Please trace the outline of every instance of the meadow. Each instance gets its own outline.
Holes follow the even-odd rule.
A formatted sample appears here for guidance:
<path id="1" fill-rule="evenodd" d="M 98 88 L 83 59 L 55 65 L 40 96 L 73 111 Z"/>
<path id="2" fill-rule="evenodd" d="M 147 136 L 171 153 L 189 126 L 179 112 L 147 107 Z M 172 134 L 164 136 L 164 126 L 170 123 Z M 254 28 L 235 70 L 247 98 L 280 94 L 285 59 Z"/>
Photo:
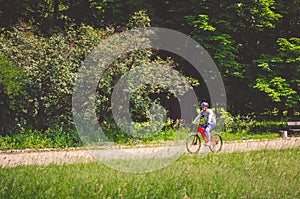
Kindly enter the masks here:
<path id="1" fill-rule="evenodd" d="M 241 153 L 237 152 L 229 154 L 212 154 L 202 157 L 198 155 L 193 155 L 185 154 L 168 167 L 152 172 L 139 174 L 127 173 L 115 170 L 105 166 L 99 162 L 59 165 L 37 166 L 21 166 L 14 168 L 0 168 L 0 198 L 187 198 L 300 198 L 300 148 L 294 149 L 251 151 L 253 152 Z"/>

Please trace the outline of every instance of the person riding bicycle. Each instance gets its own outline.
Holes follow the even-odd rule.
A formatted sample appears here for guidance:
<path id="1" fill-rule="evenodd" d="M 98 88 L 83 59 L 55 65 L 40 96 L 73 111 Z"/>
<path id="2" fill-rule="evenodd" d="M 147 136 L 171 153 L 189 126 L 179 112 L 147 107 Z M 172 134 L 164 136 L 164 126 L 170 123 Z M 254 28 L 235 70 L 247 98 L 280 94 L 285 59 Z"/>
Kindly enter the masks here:
<path id="1" fill-rule="evenodd" d="M 200 106 L 201 110 L 200 114 L 196 117 L 192 123 L 194 124 L 198 124 L 198 120 L 199 121 L 201 117 L 204 117 L 206 120 L 205 124 L 201 127 L 205 129 L 207 134 L 206 135 L 208 141 L 206 145 L 210 146 L 211 137 L 210 136 L 210 132 L 215 128 L 216 124 L 216 116 L 213 110 L 209 108 L 209 104 L 206 102 L 202 102 Z"/>

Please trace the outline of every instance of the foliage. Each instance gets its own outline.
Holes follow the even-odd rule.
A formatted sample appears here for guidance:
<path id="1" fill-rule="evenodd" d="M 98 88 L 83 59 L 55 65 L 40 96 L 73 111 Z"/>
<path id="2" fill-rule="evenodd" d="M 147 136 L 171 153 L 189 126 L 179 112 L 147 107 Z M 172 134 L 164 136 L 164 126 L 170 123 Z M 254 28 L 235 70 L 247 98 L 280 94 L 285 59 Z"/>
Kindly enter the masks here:
<path id="1" fill-rule="evenodd" d="M 79 137 L 78 136 L 77 132 L 75 131 L 66 130 L 61 128 L 62 129 L 56 129 L 48 130 L 44 133 L 41 133 L 35 130 L 35 131 L 30 130 L 28 131 L 23 130 L 19 133 L 11 136 L 0 136 L 0 149 L 2 150 L 13 149 L 23 149 L 30 148 L 34 149 L 45 148 L 59 148 L 74 147 L 81 146 L 82 144 Z"/>
<path id="2" fill-rule="evenodd" d="M 238 116 L 233 116 L 228 112 L 224 111 L 223 110 L 222 115 L 220 118 L 220 124 L 222 121 L 224 125 L 223 129 L 220 129 L 220 131 L 222 131 L 235 134 L 236 133 L 246 133 L 250 131 L 250 130 L 254 125 L 256 121 L 252 118 L 254 117 L 250 115 L 245 116 L 237 115 Z"/>
<path id="3" fill-rule="evenodd" d="M 115 33 L 113 29 L 106 31 L 96 30 L 89 26 L 82 26 L 75 30 L 73 26 L 68 28 L 64 34 L 60 33 L 56 33 L 49 37 L 37 36 L 29 26 L 25 24 L 20 24 L 20 26 L 1 37 L 1 51 L 6 57 L 10 57 L 17 66 L 17 70 L 21 71 L 23 75 L 22 80 L 23 87 L 15 92 L 15 96 L 12 100 L 17 107 L 18 115 L 15 119 L 17 127 L 45 132 L 55 126 L 74 128 L 71 116 L 71 103 L 72 91 L 77 71 L 81 65 L 81 62 L 90 51 L 100 42 L 108 36 Z M 105 71 L 99 82 L 96 98 L 97 113 L 99 121 L 107 133 L 109 138 L 120 142 L 120 138 L 127 140 L 127 134 L 123 132 L 114 125 L 111 110 L 111 98 L 114 86 L 119 79 L 127 72 L 131 69 L 141 70 L 145 77 L 139 76 L 141 80 L 148 78 L 155 78 L 160 75 L 166 74 L 173 66 L 171 61 L 165 61 L 153 55 L 151 50 L 145 49 L 123 55 L 112 63 Z M 131 103 L 130 112 L 133 113 L 135 121 L 141 121 L 154 131 L 159 131 L 158 126 L 148 122 L 152 116 L 150 108 L 160 104 L 160 98 L 168 98 L 173 95 L 161 86 L 154 84 L 145 85 L 137 89 L 133 84 L 135 80 L 135 76 L 128 83 L 129 92 L 134 92 L 129 102 Z M 145 11 L 138 11 L 130 19 L 128 23 L 128 27 L 133 28 L 150 26 L 150 20 Z M 163 85 L 175 85 L 177 93 L 185 92 L 186 88 L 177 83 L 180 77 L 172 75 L 173 77 L 164 79 Z M 156 65 L 158 70 L 154 74 L 149 65 Z M 157 95 L 160 97 L 153 101 L 151 95 Z M 20 93 L 25 93 L 23 97 L 19 98 Z M 137 126 L 136 130 L 145 130 Z M 19 77 L 17 73 L 13 74 Z"/>
<path id="4" fill-rule="evenodd" d="M 278 45 L 277 52 L 279 52 L 275 55 L 271 55 L 263 54 L 262 57 L 264 58 L 256 61 L 261 70 L 260 75 L 256 78 L 256 83 L 253 87 L 263 92 L 268 96 L 275 106 L 276 109 L 278 107 L 281 117 L 285 109 L 289 111 L 289 115 L 293 115 L 295 110 L 300 109 L 300 103 L 299 105 L 300 98 L 299 94 L 300 92 L 299 87 L 300 71 L 299 67 L 300 61 L 300 38 L 293 38 L 287 39 L 283 38 L 279 38 L 277 41 Z"/>
<path id="5" fill-rule="evenodd" d="M 128 18 L 129 20 L 134 14 L 135 13 L 140 12 L 144 12 L 141 10 L 147 10 L 151 11 L 151 9 L 149 6 L 148 2 L 144 0 L 135 1 L 131 0 L 126 1 L 118 0 L 91 0 L 90 2 L 89 0 L 90 7 L 95 8 L 97 11 L 97 17 L 101 18 L 101 16 L 104 21 L 104 23 L 109 24 L 120 25 L 124 27 L 128 22 Z M 124 16 L 125 17 L 120 17 L 120 16 Z"/>
<path id="6" fill-rule="evenodd" d="M 300 106 L 299 86 L 300 82 L 299 59 L 300 53 L 299 46 L 300 12 L 299 0 L 287 2 L 282 0 L 255 0 L 227 1 L 161 0 L 139 1 L 101 0 L 77 1 L 73 0 L 9 0 L 11 1 L 0 1 L 0 112 L 1 135 L 11 135 L 20 132 L 22 128 L 44 132 L 53 126 L 67 128 L 72 132 L 71 103 L 72 87 L 79 67 L 87 54 L 100 42 L 106 38 L 132 28 L 154 26 L 174 29 L 189 35 L 203 46 L 215 61 L 224 80 L 229 112 L 238 118 L 228 116 L 226 127 L 228 132 L 242 132 L 251 131 L 253 121 L 246 118 L 250 113 L 259 117 L 263 115 L 266 119 L 285 120 L 298 118 Z M 143 64 L 163 64 L 180 72 L 191 81 L 200 101 L 205 99 L 209 101 L 209 93 L 201 76 L 186 61 L 166 52 L 158 52 L 148 49 L 137 52 L 131 52 L 120 57 L 105 72 L 103 78 L 99 80 L 99 88 L 97 92 L 97 116 L 112 140 L 131 139 L 114 124 L 111 111 L 111 94 L 116 83 L 126 72 Z M 158 86 L 148 85 L 135 90 L 130 103 L 130 109 L 134 121 L 147 125 L 151 117 L 150 108 L 155 104 L 160 105 L 169 111 L 166 116 L 171 117 L 171 112 L 178 112 L 178 107 L 174 106 L 174 95 Z M 178 113 L 171 119 L 180 119 L 180 113 Z"/>
<path id="7" fill-rule="evenodd" d="M 183 78 L 174 71 L 175 66 L 172 60 L 165 60 L 161 58 L 150 49 L 142 49 L 122 55 L 107 67 L 100 79 L 97 91 L 96 101 L 97 109 L 96 111 L 101 125 L 109 138 L 117 142 L 122 142 L 124 138 L 132 140 L 139 139 L 141 135 L 145 137 L 151 137 L 153 132 L 159 133 L 163 124 L 154 119 L 153 113 L 160 118 L 159 121 L 163 121 L 166 114 L 170 117 L 167 100 L 174 97 L 175 93 L 179 95 L 187 91 L 186 86 L 179 83 Z M 123 91 L 130 94 L 130 98 L 121 97 L 119 101 L 123 100 L 125 104 L 129 102 L 129 110 L 131 114 L 132 121 L 129 121 L 125 118 L 113 118 L 112 111 L 112 94 L 118 82 L 124 87 Z M 150 26 L 150 21 L 149 17 L 145 11 L 140 11 L 134 13 L 129 20 L 128 24 L 128 28 L 140 28 Z M 123 128 L 119 128 L 115 126 L 116 119 Z M 148 79 L 153 80 L 155 83 L 142 83 Z M 123 108 L 122 103 L 116 108 L 119 110 Z M 124 41 L 122 44 L 118 44 L 120 49 L 122 45 L 128 44 Z M 131 39 L 138 41 L 141 39 L 137 37 Z M 126 129 L 130 131 L 130 135 L 123 130 Z M 126 75 L 126 79 L 120 79 Z M 167 87 L 172 89 L 167 90 Z M 118 115 L 116 117 L 122 117 Z"/>
<path id="8" fill-rule="evenodd" d="M 70 116 L 72 89 L 78 68 L 80 67 L 82 58 L 90 51 L 91 47 L 98 43 L 103 34 L 101 31 L 97 31 L 88 26 L 83 26 L 77 30 L 71 28 L 67 30 L 66 35 L 60 33 L 52 35 L 50 38 L 38 37 L 34 35 L 28 26 L 16 28 L 5 36 L 0 38 L 1 42 L 1 52 L 19 66 L 16 68 L 24 75 L 19 77 L 17 72 L 12 74 L 21 78 L 22 88 L 13 92 L 14 96 L 11 100 L 18 112 L 18 116 L 16 119 L 20 127 L 30 126 L 39 131 L 45 131 L 54 123 L 59 123 L 62 125 L 68 125 L 72 121 Z M 11 95 L 10 89 L 6 94 Z M 8 81 L 6 85 L 12 85 Z M 25 93 L 20 97 L 21 93 Z"/>
<path id="9" fill-rule="evenodd" d="M 285 130 L 287 130 L 287 122 L 281 121 L 263 121 L 259 122 L 255 122 L 253 126 L 251 127 L 250 131 L 256 133 L 270 132 L 277 133 L 279 136 L 280 131 Z"/>
<path id="10" fill-rule="evenodd" d="M 0 110 L 2 110 L 2 114 L 0 115 L 0 119 L 1 133 L 8 134 L 12 131 L 14 131 L 15 123 L 15 118 L 17 113 L 16 109 L 18 105 L 14 99 L 18 97 L 24 97 L 25 94 L 23 89 L 24 85 L 22 72 L 9 60 L 2 54 L 0 54 L 0 94 L 1 98 L 0 105 Z"/>
<path id="11" fill-rule="evenodd" d="M 253 115 L 241 116 L 242 115 L 233 116 L 228 112 L 223 111 L 222 115 L 219 119 L 224 121 L 224 127 L 219 130 L 217 125 L 217 131 L 221 131 L 221 134 L 224 138 L 224 140 L 233 140 L 262 139 L 269 139 L 276 138 L 280 137 L 280 131 L 287 129 L 287 125 L 286 121 L 269 121 L 265 120 L 257 121 Z"/>
<path id="12" fill-rule="evenodd" d="M 254 87 L 264 92 L 270 97 L 272 101 L 277 102 L 283 102 L 282 98 L 286 98 L 286 102 L 284 102 L 284 105 L 288 107 L 293 107 L 293 105 L 297 104 L 298 99 L 297 101 L 298 96 L 296 91 L 294 91 L 286 81 L 287 80 L 280 77 L 275 77 L 269 81 L 263 78 L 259 78 L 256 80 L 256 84 Z"/>
<path id="13" fill-rule="evenodd" d="M 67 128 L 50 128 L 44 133 L 34 130 L 29 130 L 21 129 L 20 133 L 4 136 L 0 136 L 1 145 L 0 146 L 0 150 L 14 149 L 39 148 L 58 148 L 79 147 L 83 147 L 82 139 L 75 130 L 71 130 Z M 111 140 L 115 140 L 115 144 L 120 145 L 131 146 L 141 144 L 161 144 L 172 143 L 184 140 L 192 133 L 196 132 L 196 128 L 193 132 L 192 130 L 187 128 L 186 129 L 182 128 L 179 129 L 175 127 L 173 122 L 169 121 L 167 125 L 161 130 L 154 133 L 151 131 L 143 132 L 149 124 L 137 123 L 135 124 L 139 126 L 135 128 L 140 131 L 135 135 L 133 131 L 133 136 L 128 136 L 128 134 L 122 133 L 114 124 L 109 128 L 105 129 L 107 137 Z M 231 128 L 232 131 L 225 131 L 219 132 L 221 135 L 224 141 L 230 141 L 249 140 L 274 139 L 280 137 L 280 130 L 287 130 L 286 122 L 269 122 L 265 121 L 263 122 L 256 122 L 250 126 L 250 125 L 247 126 L 248 132 L 243 128 L 235 126 L 235 129 Z M 92 145 L 95 143 L 86 143 Z M 217 132 L 215 129 L 212 133 Z"/>
<path id="14" fill-rule="evenodd" d="M 243 73 L 241 66 L 237 61 L 235 43 L 231 36 L 228 34 L 219 32 L 215 27 L 209 24 L 209 18 L 207 15 L 199 14 L 197 17 L 193 16 L 186 16 L 187 21 L 192 25 L 194 30 L 191 33 L 196 40 L 207 50 L 211 53 L 218 64 L 218 66 L 224 76 L 233 75 L 233 76 L 242 77 Z"/>

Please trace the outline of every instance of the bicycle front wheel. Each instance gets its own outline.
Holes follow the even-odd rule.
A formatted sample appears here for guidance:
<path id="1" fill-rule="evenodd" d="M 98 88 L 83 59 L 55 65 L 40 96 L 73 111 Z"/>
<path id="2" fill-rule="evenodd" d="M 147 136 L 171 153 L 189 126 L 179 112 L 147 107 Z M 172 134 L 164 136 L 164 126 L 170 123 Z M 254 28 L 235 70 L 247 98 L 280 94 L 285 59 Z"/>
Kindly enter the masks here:
<path id="1" fill-rule="evenodd" d="M 223 142 L 222 137 L 218 134 L 213 134 L 211 137 L 211 146 L 209 147 L 212 152 L 220 152 L 222 148 Z"/>
<path id="2" fill-rule="evenodd" d="M 186 141 L 186 147 L 188 152 L 192 154 L 195 154 L 199 152 L 201 146 L 201 142 L 199 136 L 197 134 L 193 134 L 189 136 Z"/>

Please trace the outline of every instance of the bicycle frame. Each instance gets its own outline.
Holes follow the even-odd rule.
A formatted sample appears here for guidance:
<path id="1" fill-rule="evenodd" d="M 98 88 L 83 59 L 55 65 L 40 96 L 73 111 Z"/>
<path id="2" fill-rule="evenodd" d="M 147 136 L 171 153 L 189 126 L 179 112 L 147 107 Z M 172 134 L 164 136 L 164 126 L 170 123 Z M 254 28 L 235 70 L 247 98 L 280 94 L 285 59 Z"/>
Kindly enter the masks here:
<path id="1" fill-rule="evenodd" d="M 217 133 L 213 134 L 210 135 L 211 139 L 210 138 L 211 142 L 209 144 L 205 144 L 208 142 L 208 139 L 206 135 L 207 130 L 206 132 L 205 126 L 200 126 L 198 123 L 197 133 L 194 133 L 189 136 L 186 141 L 186 147 L 189 153 L 194 154 L 198 153 L 201 147 L 201 136 L 203 139 L 204 145 L 209 147 L 212 152 L 217 152 L 221 151 L 223 143 L 222 137 Z"/>
<path id="2" fill-rule="evenodd" d="M 198 126 L 198 132 L 201 136 L 206 144 L 207 140 L 207 139 L 205 135 L 206 130 L 199 125 Z"/>
<path id="3" fill-rule="evenodd" d="M 198 131 L 201 136 L 203 139 L 206 144 L 208 141 L 205 134 L 206 130 L 199 125 L 198 126 Z M 218 140 L 212 139 L 210 139 L 214 142 L 216 143 L 214 144 L 218 144 Z M 210 137 L 213 138 L 213 136 Z"/>

